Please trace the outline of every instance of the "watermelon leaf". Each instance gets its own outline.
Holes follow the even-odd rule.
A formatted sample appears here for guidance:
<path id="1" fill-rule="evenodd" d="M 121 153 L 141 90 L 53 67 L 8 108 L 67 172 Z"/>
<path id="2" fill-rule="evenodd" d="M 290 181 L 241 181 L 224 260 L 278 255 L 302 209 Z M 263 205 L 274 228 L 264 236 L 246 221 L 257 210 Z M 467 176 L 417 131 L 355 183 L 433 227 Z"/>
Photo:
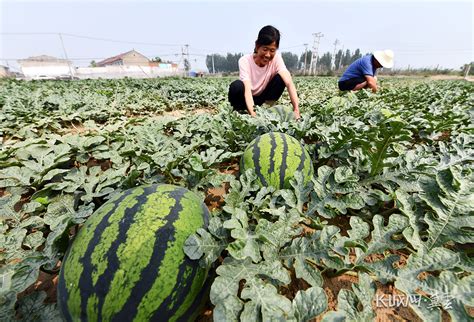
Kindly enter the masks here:
<path id="1" fill-rule="evenodd" d="M 303 290 L 298 291 L 292 303 L 294 315 L 297 321 L 306 321 L 311 319 L 319 315 L 324 312 L 327 308 L 327 297 L 324 291 L 321 287 L 310 287 L 309 289 Z"/>
<path id="2" fill-rule="evenodd" d="M 290 300 L 283 296 L 277 293 L 277 288 L 271 284 L 265 283 L 260 279 L 251 279 L 246 281 L 245 286 L 242 290 L 241 296 L 244 300 L 248 300 L 244 305 L 244 309 L 240 317 L 241 321 L 255 321 L 255 317 L 261 316 L 263 321 L 278 320 L 285 320 L 290 316 L 292 308 Z"/>
<path id="3" fill-rule="evenodd" d="M 432 210 L 425 215 L 425 220 L 428 225 L 428 241 L 424 244 L 427 249 L 440 246 L 449 241 L 452 241 L 463 244 L 474 242 L 474 175 L 470 170 L 467 174 L 463 174 L 460 166 L 454 166 L 436 173 L 436 181 L 428 179 L 422 181 L 422 185 L 423 191 L 420 196 Z"/>
<path id="4" fill-rule="evenodd" d="M 201 228 L 195 233 L 188 237 L 184 244 L 183 248 L 185 253 L 190 259 L 195 260 L 203 258 L 204 264 L 208 267 L 214 262 L 215 262 L 225 248 L 226 244 L 215 240 L 212 235 L 205 230 Z"/>
<path id="5" fill-rule="evenodd" d="M 313 181 L 314 187 L 308 207 L 307 215 L 310 216 L 316 213 L 325 218 L 333 218 L 340 214 L 346 214 L 348 208 L 355 209 L 361 209 L 366 204 L 360 193 L 361 188 L 357 184 L 357 178 L 351 174 L 349 169 L 334 170 L 328 166 L 323 166 L 318 169 L 318 175 Z M 337 181 L 336 179 L 337 172 Z"/>
<path id="6" fill-rule="evenodd" d="M 338 298 L 337 311 L 328 312 L 328 313 L 324 315 L 322 321 L 326 322 L 333 321 L 343 321 L 347 320 L 354 321 L 365 321 L 374 320 L 375 315 L 372 309 L 372 299 L 374 298 L 376 289 L 375 284 L 368 275 L 363 273 L 359 275 L 359 284 L 352 284 L 352 291 L 344 289 L 339 291 Z M 362 307 L 362 310 L 359 309 L 359 303 Z"/>
<path id="7" fill-rule="evenodd" d="M 373 221 L 374 229 L 371 234 L 371 240 L 367 246 L 367 250 L 362 253 L 358 250 L 358 257 L 355 264 L 362 264 L 364 259 L 371 254 L 381 253 L 388 249 L 399 249 L 404 247 L 405 243 L 400 240 L 393 240 L 394 235 L 403 231 L 407 225 L 408 220 L 403 216 L 396 214 L 392 214 L 389 218 L 388 226 L 384 226 L 383 219 L 384 218 L 379 215 L 374 216 Z"/>
<path id="8" fill-rule="evenodd" d="M 226 315 L 230 313 L 224 310 L 225 303 L 229 302 L 234 303 L 232 307 L 237 307 L 236 303 L 241 303 L 237 296 L 240 281 L 245 280 L 244 289 L 247 288 L 245 296 L 252 301 L 246 302 L 247 311 L 259 310 L 263 300 L 258 299 L 258 295 L 266 294 L 271 296 L 270 302 L 266 304 L 269 311 L 264 314 L 277 314 L 282 312 L 283 307 L 288 314 L 291 309 L 291 303 L 288 299 L 283 300 L 279 295 L 275 294 L 276 289 L 272 286 L 268 287 L 265 285 L 271 285 L 264 282 L 262 278 L 269 279 L 275 283 L 280 284 L 288 284 L 291 280 L 288 272 L 279 261 L 267 261 L 257 264 L 252 263 L 251 259 L 239 260 L 227 257 L 222 264 L 216 270 L 217 276 L 211 287 L 211 291 L 210 295 L 211 301 L 222 314 Z M 255 301 L 254 305 L 248 305 Z M 236 313 L 236 310 L 231 311 Z"/>
<path id="9" fill-rule="evenodd" d="M 24 297 L 18 301 L 19 305 L 17 312 L 18 312 L 21 318 L 21 321 L 29 321 L 33 320 L 59 322 L 63 320 L 56 304 L 45 304 L 44 301 L 46 297 L 46 293 L 43 291 L 38 292 L 34 292 Z"/>
<path id="10" fill-rule="evenodd" d="M 335 254 L 333 250 L 337 241 L 340 237 L 338 228 L 334 226 L 325 226 L 322 231 L 316 231 L 309 237 L 300 237 L 293 239 L 289 246 L 282 250 L 280 257 L 288 267 L 294 267 L 298 278 L 303 278 L 313 286 L 322 286 L 322 276 L 317 266 L 325 266 L 337 270 L 343 269 L 345 266 L 340 257 Z"/>

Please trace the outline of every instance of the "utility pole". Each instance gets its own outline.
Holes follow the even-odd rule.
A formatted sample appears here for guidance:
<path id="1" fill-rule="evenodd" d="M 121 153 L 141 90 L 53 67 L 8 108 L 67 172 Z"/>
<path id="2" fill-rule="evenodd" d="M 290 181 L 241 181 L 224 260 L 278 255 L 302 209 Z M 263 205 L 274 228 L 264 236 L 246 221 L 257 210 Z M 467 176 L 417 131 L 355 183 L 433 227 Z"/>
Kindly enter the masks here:
<path id="1" fill-rule="evenodd" d="M 469 63 L 465 65 L 465 69 L 464 76 L 465 79 L 468 79 L 468 77 L 471 67 L 471 63 Z"/>
<path id="2" fill-rule="evenodd" d="M 304 64 L 303 75 L 306 75 L 307 65 L 307 52 L 308 46 L 307 48 L 308 44 L 306 43 L 304 44 L 305 48 L 304 60 Z"/>
<path id="3" fill-rule="evenodd" d="M 70 75 L 72 80 L 74 77 L 71 65 L 68 59 L 67 53 L 65 48 L 63 40 L 62 35 L 61 33 L 58 33 L 60 40 L 64 53 L 69 69 Z"/>
<path id="4" fill-rule="evenodd" d="M 182 46 L 182 58 L 184 66 L 185 71 L 186 73 L 188 72 L 187 68 L 190 68 L 189 51 L 189 45 L 185 43 L 184 48 Z"/>
<path id="5" fill-rule="evenodd" d="M 338 39 L 336 39 L 334 43 L 334 48 L 333 55 L 331 60 L 332 62 L 331 67 L 333 68 L 330 68 L 336 70 L 336 48 L 339 43 Z"/>
<path id="6" fill-rule="evenodd" d="M 344 46 L 343 44 L 341 51 L 341 55 L 339 61 L 339 68 L 343 67 L 341 66 L 342 64 L 342 59 L 344 55 Z"/>
<path id="7" fill-rule="evenodd" d="M 312 55 L 310 65 L 310 74 L 315 75 L 317 62 L 318 58 L 318 50 L 320 42 L 320 37 L 321 39 L 324 35 L 320 32 L 318 32 L 312 34 L 314 38 L 312 50 Z"/>
<path id="8" fill-rule="evenodd" d="M 212 54 L 212 73 L 215 74 L 214 59 L 215 54 Z"/>

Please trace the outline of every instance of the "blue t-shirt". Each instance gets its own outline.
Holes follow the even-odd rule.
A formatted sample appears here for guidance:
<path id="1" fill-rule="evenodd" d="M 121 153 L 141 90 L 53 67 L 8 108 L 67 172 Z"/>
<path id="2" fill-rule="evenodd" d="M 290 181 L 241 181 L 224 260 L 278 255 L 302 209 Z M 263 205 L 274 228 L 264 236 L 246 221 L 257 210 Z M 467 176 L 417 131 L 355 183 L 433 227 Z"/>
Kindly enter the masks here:
<path id="1" fill-rule="evenodd" d="M 363 77 L 366 75 L 371 76 L 375 76 L 376 70 L 372 63 L 372 55 L 367 55 L 358 59 L 351 64 L 347 69 L 342 76 L 339 81 L 343 81 L 354 78 L 358 78 Z"/>

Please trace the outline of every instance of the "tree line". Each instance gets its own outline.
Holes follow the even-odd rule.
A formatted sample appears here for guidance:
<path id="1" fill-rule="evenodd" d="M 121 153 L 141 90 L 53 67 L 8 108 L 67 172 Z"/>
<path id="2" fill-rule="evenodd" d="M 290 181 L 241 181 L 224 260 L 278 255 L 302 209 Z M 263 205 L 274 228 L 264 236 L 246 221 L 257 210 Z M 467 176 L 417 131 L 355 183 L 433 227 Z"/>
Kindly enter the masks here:
<path id="1" fill-rule="evenodd" d="M 344 69 L 357 59 L 363 57 L 359 48 L 352 52 L 348 49 L 344 51 L 340 49 L 334 56 L 331 52 L 327 52 L 319 56 L 315 66 L 317 73 L 328 73 L 332 71 L 337 71 Z M 227 55 L 216 54 L 206 55 L 206 65 L 210 73 L 222 73 L 239 72 L 238 61 L 244 54 L 242 53 L 227 53 Z M 309 71 L 310 65 L 311 63 L 312 51 L 308 50 L 299 56 L 291 52 L 281 52 L 282 57 L 288 70 L 295 72 Z"/>

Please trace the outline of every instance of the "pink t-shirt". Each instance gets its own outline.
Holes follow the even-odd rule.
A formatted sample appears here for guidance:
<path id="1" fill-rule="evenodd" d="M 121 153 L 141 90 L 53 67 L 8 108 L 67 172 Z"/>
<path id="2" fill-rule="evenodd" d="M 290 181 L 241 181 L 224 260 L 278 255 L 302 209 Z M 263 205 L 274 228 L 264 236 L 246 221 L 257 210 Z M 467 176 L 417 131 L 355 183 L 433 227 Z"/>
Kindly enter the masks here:
<path id="1" fill-rule="evenodd" d="M 262 67 L 258 66 L 255 62 L 253 58 L 253 54 L 249 54 L 242 56 L 239 60 L 239 76 L 241 81 L 249 80 L 251 84 L 251 90 L 253 96 L 257 96 L 262 93 L 268 84 L 271 79 L 279 72 L 287 69 L 285 64 L 280 53 L 278 51 L 274 57 L 266 66 Z"/>

